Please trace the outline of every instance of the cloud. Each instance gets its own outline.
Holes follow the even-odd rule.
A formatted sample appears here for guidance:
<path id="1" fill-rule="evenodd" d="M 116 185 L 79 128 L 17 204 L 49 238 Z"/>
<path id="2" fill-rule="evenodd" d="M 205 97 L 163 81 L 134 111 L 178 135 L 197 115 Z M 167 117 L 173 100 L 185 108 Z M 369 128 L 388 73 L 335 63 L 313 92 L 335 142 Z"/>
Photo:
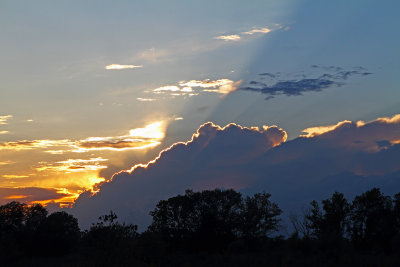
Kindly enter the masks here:
<path id="1" fill-rule="evenodd" d="M 11 150 L 18 151 L 23 150 L 40 149 L 44 149 L 53 147 L 72 146 L 73 144 L 74 143 L 69 140 L 65 139 L 66 140 L 27 140 L 15 141 L 0 143 L 0 151 L 3 150 Z"/>
<path id="2" fill-rule="evenodd" d="M 156 99 L 150 98 L 135 98 L 139 101 L 144 102 L 151 102 L 156 101 Z"/>
<path id="3" fill-rule="evenodd" d="M 77 172 L 82 172 L 95 171 L 107 168 L 108 166 L 100 164 L 109 160 L 99 157 L 98 158 L 82 159 L 69 159 L 64 161 L 60 161 L 53 163 L 41 162 L 41 166 L 36 168 L 36 170 L 41 171 L 53 171 L 66 173 Z M 101 179 L 99 182 L 103 181 L 105 179 Z"/>
<path id="4" fill-rule="evenodd" d="M 16 151 L 38 149 L 45 149 L 52 148 L 43 152 L 52 154 L 62 154 L 66 152 L 79 152 L 77 153 L 87 152 L 93 150 L 113 150 L 117 151 L 131 149 L 143 149 L 156 146 L 160 144 L 162 139 L 164 138 L 166 125 L 164 121 L 159 121 L 148 124 L 143 128 L 131 129 L 127 135 L 111 137 L 91 137 L 84 139 L 75 141 L 66 139 L 60 140 L 27 140 L 15 141 L 0 143 L 0 150 L 12 150 Z"/>
<path id="5" fill-rule="evenodd" d="M 300 137 L 286 142 L 286 132 L 276 126 L 259 128 L 247 128 L 234 124 L 222 127 L 209 123 L 203 124 L 187 143 L 177 143 L 160 153 L 158 157 L 147 164 L 134 165 L 129 171 L 122 171 L 114 175 L 112 181 L 103 184 L 97 194 L 83 193 L 78 199 L 72 210 L 84 225 L 111 209 L 117 213 L 122 220 L 137 223 L 143 227 L 151 221 L 148 212 L 154 208 L 157 201 L 182 193 L 188 188 L 199 190 L 218 188 L 233 188 L 247 194 L 263 191 L 269 192 L 287 214 L 291 211 L 297 211 L 314 199 L 320 200 L 327 197 L 336 190 L 342 192 L 351 197 L 373 186 L 379 186 L 389 193 L 393 193 L 400 188 L 400 167 L 398 159 L 400 158 L 400 115 L 386 118 L 379 118 L 370 122 L 357 122 L 343 121 L 318 131 L 310 130 L 307 137 Z"/>
<path id="6" fill-rule="evenodd" d="M 7 121 L 12 118 L 14 117 L 11 115 L 2 115 L 4 116 L 0 116 L 0 125 L 4 125 L 7 124 Z"/>
<path id="7" fill-rule="evenodd" d="M 8 160 L 6 161 L 0 161 L 0 166 L 3 165 L 5 165 L 14 164 L 15 162 Z"/>
<path id="8" fill-rule="evenodd" d="M 9 133 L 9 131 L 0 131 L 0 134 L 5 134 Z"/>
<path id="9" fill-rule="evenodd" d="M 157 200 L 164 198 L 176 192 L 182 192 L 187 188 L 209 188 L 223 184 L 227 187 L 235 187 L 248 183 L 239 179 L 235 181 L 226 179 L 230 174 L 238 178 L 245 173 L 237 173 L 228 171 L 231 165 L 241 165 L 249 162 L 266 151 L 285 141 L 287 137 L 286 132 L 275 126 L 264 126 L 260 129 L 256 127 L 247 128 L 234 124 L 221 127 L 212 123 L 206 123 L 199 128 L 190 141 L 183 143 L 177 143 L 161 152 L 157 158 L 145 165 L 141 164 L 135 165 L 130 171 L 124 171 L 114 175 L 113 181 L 103 184 L 100 192 L 90 198 L 89 194 L 83 194 L 77 201 L 73 211 L 87 218 L 86 222 L 96 218 L 106 210 L 111 208 L 126 220 L 130 213 L 139 221 L 144 213 L 143 219 L 148 220 L 148 212 L 155 204 Z M 82 216 L 81 220 L 85 221 Z"/>
<path id="10" fill-rule="evenodd" d="M 215 39 L 227 41 L 239 41 L 241 39 L 240 35 L 236 34 L 231 34 L 233 35 L 221 35 L 213 38 Z"/>
<path id="11" fill-rule="evenodd" d="M 92 150 L 117 150 L 138 149 L 142 149 L 156 146 L 160 144 L 165 135 L 165 130 L 166 126 L 164 121 L 158 121 L 147 125 L 143 128 L 139 128 L 131 129 L 128 135 L 119 136 L 115 137 L 91 137 L 84 140 L 77 141 L 74 146 L 79 149 L 74 152 L 84 152 Z"/>
<path id="12" fill-rule="evenodd" d="M 106 70 L 119 70 L 128 69 L 141 68 L 144 66 L 140 65 L 128 65 L 114 64 L 110 64 L 105 67 Z"/>
<path id="13" fill-rule="evenodd" d="M 24 175 L 2 175 L 3 178 L 8 179 L 16 179 L 27 178 L 30 176 Z"/>
<path id="14" fill-rule="evenodd" d="M 281 25 L 277 24 L 273 27 L 269 27 L 271 28 L 265 27 L 257 28 L 255 27 L 249 31 L 245 31 L 240 33 L 227 35 L 220 35 L 213 38 L 215 39 L 222 40 L 227 42 L 232 41 L 239 41 L 247 39 L 252 36 L 255 35 L 264 35 L 269 33 L 275 30 L 281 29 L 282 27 Z M 243 37 L 248 37 L 246 38 Z"/>
<path id="15" fill-rule="evenodd" d="M 191 96 L 198 95 L 198 92 L 209 92 L 218 93 L 224 95 L 229 94 L 239 89 L 239 85 L 243 82 L 241 81 L 233 81 L 229 79 L 223 78 L 224 79 L 210 80 L 212 79 L 181 81 L 176 85 L 172 85 L 164 86 L 154 89 L 153 92 L 157 94 L 167 94 L 173 96 L 187 96 L 185 95 Z"/>
<path id="16" fill-rule="evenodd" d="M 46 203 L 48 199 L 53 199 L 59 202 L 63 203 L 64 200 L 72 196 L 72 195 L 67 193 L 62 190 L 55 188 L 40 188 L 36 187 L 6 188 L 2 187 L 4 188 L 0 188 L 0 205 L 13 201 L 17 201 L 27 203 Z"/>
<path id="17" fill-rule="evenodd" d="M 256 28 L 249 31 L 243 32 L 241 33 L 244 34 L 250 35 L 257 34 L 266 34 L 272 31 L 273 30 L 266 27 L 262 27 L 264 28 Z"/>
<path id="18" fill-rule="evenodd" d="M 282 79 L 282 73 L 277 73 L 275 74 L 266 72 L 258 74 L 263 81 L 259 81 L 253 80 L 247 83 L 249 84 L 240 88 L 242 90 L 262 93 L 268 95 L 265 99 L 268 100 L 273 98 L 277 95 L 296 96 L 302 95 L 306 92 L 319 92 L 332 87 L 338 87 L 344 85 L 344 81 L 355 75 L 360 76 L 365 76 L 370 75 L 373 73 L 357 70 L 344 70 L 340 67 L 320 67 L 314 64 L 311 68 L 317 69 L 321 69 L 325 71 L 331 71 L 328 73 L 316 73 L 309 75 L 305 75 L 304 73 L 288 75 L 287 79 Z M 269 85 L 265 81 L 266 77 L 268 80 Z M 313 77 L 306 77 L 308 76 L 315 76 Z"/>

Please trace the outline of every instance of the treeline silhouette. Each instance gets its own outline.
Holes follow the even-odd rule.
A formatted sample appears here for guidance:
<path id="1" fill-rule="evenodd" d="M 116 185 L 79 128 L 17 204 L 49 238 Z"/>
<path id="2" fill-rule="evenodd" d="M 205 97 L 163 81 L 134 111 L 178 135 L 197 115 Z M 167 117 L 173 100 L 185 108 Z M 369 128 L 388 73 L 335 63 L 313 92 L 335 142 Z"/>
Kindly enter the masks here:
<path id="1" fill-rule="evenodd" d="M 282 236 L 281 208 L 270 200 L 271 195 L 267 193 L 259 193 L 252 196 L 244 196 L 233 190 L 222 190 L 218 189 L 195 192 L 188 190 L 182 195 L 159 201 L 154 210 L 149 213 L 153 219 L 151 224 L 145 232 L 139 234 L 137 225 L 118 223 L 116 214 L 112 212 L 103 216 L 86 231 L 79 230 L 77 219 L 63 211 L 50 214 L 41 204 L 29 205 L 17 202 L 11 202 L 0 207 L 0 266 L 7 266 L 242 266 L 246 265 L 253 266 L 400 266 L 400 193 L 393 196 L 386 196 L 376 187 L 355 197 L 351 203 L 340 193 L 336 192 L 329 198 L 319 203 L 315 200 L 299 215 L 291 215 L 290 220 L 294 230 L 290 236 Z"/>

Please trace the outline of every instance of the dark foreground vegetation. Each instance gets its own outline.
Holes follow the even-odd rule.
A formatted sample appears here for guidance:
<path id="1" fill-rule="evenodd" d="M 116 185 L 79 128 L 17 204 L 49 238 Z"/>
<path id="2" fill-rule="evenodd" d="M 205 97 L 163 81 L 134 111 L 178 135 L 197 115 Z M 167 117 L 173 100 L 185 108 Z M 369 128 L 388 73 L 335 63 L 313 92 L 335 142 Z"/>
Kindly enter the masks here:
<path id="1" fill-rule="evenodd" d="M 280 236 L 280 216 L 282 212 L 276 204 L 270 201 L 270 195 L 266 193 L 255 194 L 251 197 L 245 197 L 233 190 L 219 190 L 195 192 L 188 190 L 185 194 L 160 201 L 150 214 L 153 218 L 152 223 L 144 233 L 138 233 L 136 225 L 128 225 L 117 222 L 117 216 L 112 212 L 99 218 L 99 222 L 93 224 L 89 230 L 80 231 L 77 219 L 65 212 L 56 212 L 49 215 L 46 209 L 40 205 L 26 205 L 14 201 L 0 207 L 0 246 L 1 266 L 400 266 L 400 193 L 392 197 L 383 195 L 379 189 L 375 188 L 356 197 L 351 203 L 340 193 L 336 193 L 321 203 L 314 201 L 310 203 L 310 208 L 298 216 L 290 216 L 294 231 L 290 237 Z"/>

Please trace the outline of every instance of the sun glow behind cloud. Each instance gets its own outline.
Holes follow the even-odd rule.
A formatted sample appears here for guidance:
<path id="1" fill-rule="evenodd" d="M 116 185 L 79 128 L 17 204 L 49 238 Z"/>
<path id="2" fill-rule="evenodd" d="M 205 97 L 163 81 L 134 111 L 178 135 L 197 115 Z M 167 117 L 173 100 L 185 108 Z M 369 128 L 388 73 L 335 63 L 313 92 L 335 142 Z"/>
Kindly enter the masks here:
<path id="1" fill-rule="evenodd" d="M 130 129 L 126 135 L 120 135 L 104 137 L 89 137 L 85 139 L 77 140 L 64 139 L 58 140 L 25 140 L 0 143 L 0 157 L 7 156 L 10 160 L 0 162 L 0 199 L 7 200 L 18 200 L 30 203 L 37 203 L 46 204 L 53 201 L 62 205 L 70 205 L 80 193 L 87 190 L 95 192 L 98 184 L 104 182 L 105 178 L 100 175 L 100 171 L 106 169 L 111 164 L 118 164 L 121 159 L 120 153 L 131 149 L 136 150 L 145 150 L 160 145 L 165 135 L 168 120 L 151 122 L 143 127 Z M 18 199 L 10 196 L 23 195 L 27 197 Z M 10 159 L 24 158 L 24 161 L 18 162 Z M 37 193 L 25 193 L 30 190 Z M 47 190 L 38 190 L 43 187 Z M 26 189 L 27 187 L 36 189 Z"/>

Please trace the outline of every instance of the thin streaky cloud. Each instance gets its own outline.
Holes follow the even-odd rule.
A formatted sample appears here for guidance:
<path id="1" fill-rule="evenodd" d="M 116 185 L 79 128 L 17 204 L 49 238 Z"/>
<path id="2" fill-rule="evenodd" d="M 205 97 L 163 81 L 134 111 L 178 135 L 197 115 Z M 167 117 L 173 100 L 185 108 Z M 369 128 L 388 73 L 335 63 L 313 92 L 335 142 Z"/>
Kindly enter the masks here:
<path id="1" fill-rule="evenodd" d="M 135 99 L 142 102 L 151 102 L 156 100 L 157 99 L 147 98 L 139 98 L 141 97 Z"/>
<path id="2" fill-rule="evenodd" d="M 0 116 L 0 125 L 4 125 L 7 124 L 7 121 L 12 118 L 13 118 L 13 115 L 2 115 L 4 116 Z"/>
<path id="3" fill-rule="evenodd" d="M 264 28 L 256 28 L 249 31 L 243 32 L 242 33 L 242 34 L 251 35 L 259 33 L 262 34 L 266 34 L 272 31 L 273 30 L 266 27 L 262 27 Z"/>
<path id="4" fill-rule="evenodd" d="M 227 41 L 239 41 L 241 39 L 240 35 L 236 34 L 231 34 L 233 35 L 221 35 L 213 38 L 215 39 Z"/>
<path id="5" fill-rule="evenodd" d="M 144 149 L 154 147 L 160 144 L 165 135 L 166 121 L 159 121 L 148 124 L 143 128 L 135 128 L 130 130 L 128 135 L 107 137 L 91 137 L 81 140 L 24 140 L 0 143 L 0 151 L 4 150 L 17 151 L 39 149 L 46 153 L 55 154 L 62 154 L 68 152 L 82 153 L 94 150 L 109 150 L 120 151 L 130 149 Z"/>
<path id="6" fill-rule="evenodd" d="M 9 131 L 0 131 L 0 134 L 5 134 L 9 133 Z"/>
<path id="7" fill-rule="evenodd" d="M 140 65 L 128 65 L 114 64 L 110 64 L 105 67 L 105 69 L 110 70 L 119 70 L 128 69 L 141 68 L 144 66 Z"/>
<path id="8" fill-rule="evenodd" d="M 30 176 L 24 175 L 2 175 L 3 178 L 8 179 L 16 179 L 27 178 Z"/>

